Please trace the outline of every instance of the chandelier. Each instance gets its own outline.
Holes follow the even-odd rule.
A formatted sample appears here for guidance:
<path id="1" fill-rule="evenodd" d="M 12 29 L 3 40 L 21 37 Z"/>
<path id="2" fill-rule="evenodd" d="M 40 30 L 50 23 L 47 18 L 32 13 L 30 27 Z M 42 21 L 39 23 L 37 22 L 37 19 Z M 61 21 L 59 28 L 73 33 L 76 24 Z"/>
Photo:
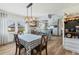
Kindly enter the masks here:
<path id="1" fill-rule="evenodd" d="M 28 22 L 33 20 L 32 14 L 32 6 L 34 4 L 30 3 L 26 6 L 27 10 L 27 16 L 25 17 L 25 21 Z M 29 17 L 28 13 L 29 15 L 28 11 L 30 11 L 28 9 L 31 8 L 30 10 L 31 10 L 30 13 L 31 11 L 31 15 Z"/>

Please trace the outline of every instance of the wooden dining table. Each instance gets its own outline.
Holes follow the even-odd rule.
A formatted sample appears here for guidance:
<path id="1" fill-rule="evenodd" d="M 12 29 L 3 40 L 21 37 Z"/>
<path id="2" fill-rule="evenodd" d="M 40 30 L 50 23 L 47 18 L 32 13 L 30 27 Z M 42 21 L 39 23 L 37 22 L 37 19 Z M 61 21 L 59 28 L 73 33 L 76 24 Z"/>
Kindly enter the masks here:
<path id="1" fill-rule="evenodd" d="M 22 35 L 18 35 L 18 37 L 20 41 L 21 44 L 26 48 L 27 52 L 26 53 L 27 55 L 31 55 L 31 50 L 37 46 L 41 43 L 41 35 L 28 34 L 20 34 Z"/>

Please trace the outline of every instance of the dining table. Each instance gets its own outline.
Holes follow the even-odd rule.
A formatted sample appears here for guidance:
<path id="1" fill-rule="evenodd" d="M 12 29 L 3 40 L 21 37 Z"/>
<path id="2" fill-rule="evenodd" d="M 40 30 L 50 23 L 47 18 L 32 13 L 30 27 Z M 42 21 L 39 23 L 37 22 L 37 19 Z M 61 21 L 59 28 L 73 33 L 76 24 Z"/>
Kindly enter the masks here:
<path id="1" fill-rule="evenodd" d="M 29 34 L 19 34 L 18 37 L 21 44 L 25 47 L 27 51 L 24 53 L 27 55 L 31 55 L 31 50 L 37 46 L 41 43 L 41 35 Z"/>

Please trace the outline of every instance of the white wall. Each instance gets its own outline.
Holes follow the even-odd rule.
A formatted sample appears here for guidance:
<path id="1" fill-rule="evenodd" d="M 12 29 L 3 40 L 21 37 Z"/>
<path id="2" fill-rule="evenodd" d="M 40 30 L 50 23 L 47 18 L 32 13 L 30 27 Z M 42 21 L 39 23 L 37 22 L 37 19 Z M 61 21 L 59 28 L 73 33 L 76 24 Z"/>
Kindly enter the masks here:
<path id="1" fill-rule="evenodd" d="M 14 22 L 18 23 L 16 22 L 18 22 L 22 24 L 23 26 L 25 24 L 24 19 L 24 17 L 14 14 L 6 12 L 2 10 L 0 12 L 2 12 L 8 15 L 4 17 L 5 16 L 0 16 L 0 44 L 5 44 L 13 41 L 14 35 L 13 37 L 13 33 L 9 33 L 8 30 L 8 26 Z"/>

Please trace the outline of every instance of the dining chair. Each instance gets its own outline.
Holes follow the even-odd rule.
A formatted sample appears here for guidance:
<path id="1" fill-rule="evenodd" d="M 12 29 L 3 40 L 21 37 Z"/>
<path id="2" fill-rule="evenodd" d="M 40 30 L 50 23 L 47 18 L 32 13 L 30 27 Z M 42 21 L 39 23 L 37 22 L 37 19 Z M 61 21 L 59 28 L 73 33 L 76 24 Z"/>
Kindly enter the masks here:
<path id="1" fill-rule="evenodd" d="M 18 52 L 17 52 L 19 48 L 19 56 L 21 53 L 21 51 L 24 47 L 26 53 L 26 49 L 20 42 L 18 36 L 18 34 L 14 34 L 14 38 L 16 43 L 16 49 L 15 54 L 16 56 Z"/>
<path id="2" fill-rule="evenodd" d="M 46 56 L 48 54 L 47 51 L 47 49 L 48 37 L 47 35 L 42 35 L 41 42 L 41 44 L 37 46 L 33 49 L 32 48 L 31 54 L 33 55 L 38 54 L 42 55 L 41 54 L 44 49 L 46 52 Z M 33 52 L 36 50 L 36 53 Z"/>

